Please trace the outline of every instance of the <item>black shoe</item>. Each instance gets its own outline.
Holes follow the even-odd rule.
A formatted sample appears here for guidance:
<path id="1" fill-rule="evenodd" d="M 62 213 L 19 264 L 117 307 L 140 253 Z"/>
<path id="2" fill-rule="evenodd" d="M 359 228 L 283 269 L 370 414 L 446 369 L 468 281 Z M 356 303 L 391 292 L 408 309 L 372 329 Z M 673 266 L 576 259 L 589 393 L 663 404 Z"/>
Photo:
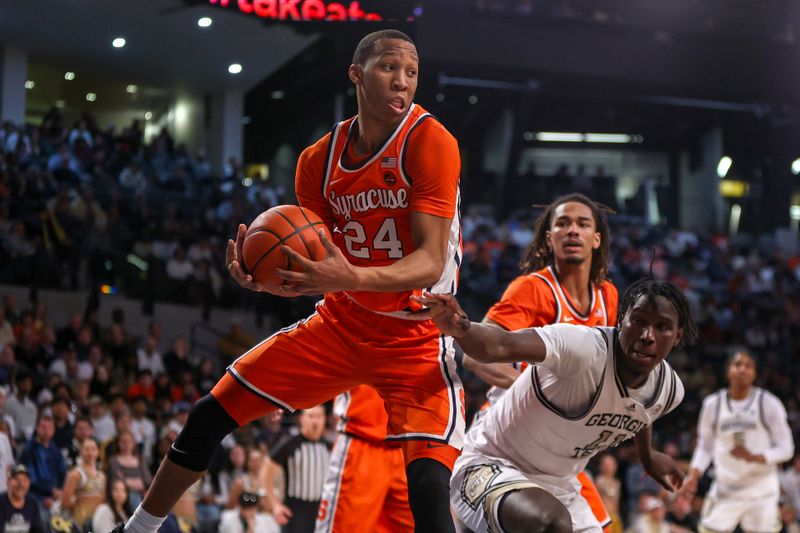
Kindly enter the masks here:
<path id="1" fill-rule="evenodd" d="M 113 529 L 110 533 L 123 533 L 124 531 L 125 523 L 119 522 Z"/>

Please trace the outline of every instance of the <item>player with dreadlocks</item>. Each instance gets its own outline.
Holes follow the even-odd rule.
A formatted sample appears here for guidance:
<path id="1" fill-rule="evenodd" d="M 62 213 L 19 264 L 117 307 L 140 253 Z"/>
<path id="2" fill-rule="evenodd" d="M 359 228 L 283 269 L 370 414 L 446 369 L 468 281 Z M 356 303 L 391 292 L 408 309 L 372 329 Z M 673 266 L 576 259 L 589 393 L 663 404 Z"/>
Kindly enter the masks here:
<path id="1" fill-rule="evenodd" d="M 681 485 L 682 472 L 671 458 L 650 448 L 652 422 L 674 409 L 682 401 L 684 390 L 680 379 L 665 359 L 674 347 L 695 342 L 697 332 L 686 297 L 670 282 L 645 279 L 632 284 L 623 295 L 616 327 L 590 327 L 559 324 L 509 331 L 495 325 L 471 322 L 452 295 L 426 293 L 419 301 L 428 307 L 430 315 L 443 334 L 452 335 L 469 355 L 483 363 L 510 363 L 521 360 L 532 364 L 469 432 L 451 479 L 451 505 L 467 526 L 478 532 L 600 532 L 602 528 L 580 495 L 575 477 L 593 456 L 634 436 L 645 472 L 672 492 Z"/>
<path id="2" fill-rule="evenodd" d="M 546 207 L 534 224 L 534 236 L 524 255 L 520 265 L 522 274 L 511 282 L 498 302 L 492 306 L 482 321 L 510 330 L 560 323 L 588 326 L 615 326 L 618 296 L 616 287 L 605 278 L 610 266 L 610 235 L 605 213 L 609 210 L 581 194 L 570 194 L 559 198 Z M 491 364 L 484 366 L 465 354 L 463 365 L 492 386 L 487 395 L 487 401 L 476 418 L 483 416 L 520 374 L 526 365 Z M 599 523 L 606 528 L 616 517 L 611 517 L 587 472 L 580 472 L 577 477 L 581 485 L 581 496 L 587 501 Z"/>

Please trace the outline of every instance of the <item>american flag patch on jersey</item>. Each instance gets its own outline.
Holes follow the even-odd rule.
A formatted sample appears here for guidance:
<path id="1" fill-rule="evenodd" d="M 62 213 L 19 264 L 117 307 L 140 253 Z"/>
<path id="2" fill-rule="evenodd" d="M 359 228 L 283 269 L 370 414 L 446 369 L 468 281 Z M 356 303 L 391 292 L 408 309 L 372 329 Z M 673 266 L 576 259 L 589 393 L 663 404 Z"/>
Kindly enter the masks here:
<path id="1" fill-rule="evenodd" d="M 396 168 L 398 159 L 395 157 L 383 157 L 381 161 L 381 163 L 380 167 L 383 168 Z"/>

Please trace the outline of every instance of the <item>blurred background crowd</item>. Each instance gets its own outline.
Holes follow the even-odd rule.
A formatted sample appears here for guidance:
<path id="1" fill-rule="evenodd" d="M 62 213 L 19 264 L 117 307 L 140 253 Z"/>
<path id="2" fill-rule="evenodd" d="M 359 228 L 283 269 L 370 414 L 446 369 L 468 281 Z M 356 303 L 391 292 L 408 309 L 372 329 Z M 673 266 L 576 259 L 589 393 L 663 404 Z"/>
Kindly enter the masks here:
<path id="1" fill-rule="evenodd" d="M 224 270 L 225 245 L 237 228 L 271 206 L 293 202 L 293 170 L 300 151 L 356 111 L 354 89 L 346 74 L 357 40 L 379 27 L 397 27 L 414 38 L 422 59 L 416 101 L 435 115 L 457 138 L 462 157 L 461 210 L 464 251 L 458 298 L 473 319 L 479 319 L 515 276 L 541 206 L 568 192 L 582 192 L 609 208 L 613 262 L 609 277 L 621 291 L 642 275 L 673 281 L 688 295 L 700 328 L 700 343 L 670 355 L 687 389 L 682 406 L 655 425 L 655 446 L 685 463 L 693 451 L 701 399 L 724 385 L 723 360 L 731 344 L 747 345 L 760 359 L 757 384 L 775 393 L 786 406 L 796 442 L 800 433 L 800 182 L 800 96 L 797 64 L 800 3 L 789 0 L 454 0 L 360 0 L 363 10 L 379 14 L 390 22 L 265 20 L 250 3 L 167 0 L 136 2 L 26 0 L 0 3 L 0 506 L 0 526 L 9 531 L 104 531 L 127 516 L 149 487 L 156 466 L 182 427 L 192 403 L 210 390 L 231 360 L 272 331 L 304 317 L 313 309 L 314 298 L 284 299 L 241 289 Z M 321 423 L 287 417 L 260 420 L 225 438 L 206 477 L 184 496 L 162 531 L 272 532 L 288 483 L 281 464 L 298 435 L 315 435 L 328 445 L 336 436 L 329 404 Z M 667 495 L 645 474 L 630 443 L 595 459 L 589 466 L 620 528 L 638 533 L 694 531 L 711 470 L 694 501 Z M 800 458 L 782 467 L 782 516 L 785 533 L 800 533 Z M 469 418 L 483 402 L 486 385 L 462 368 Z M 10 508 L 24 508 L 25 521 L 11 524 Z"/>
<path id="2" fill-rule="evenodd" d="M 0 459 L 5 472 L 22 463 L 31 479 L 30 490 L 49 523 L 54 516 L 90 528 L 91 518 L 119 500 L 126 503 L 111 513 L 118 519 L 141 499 L 162 457 L 181 429 L 191 404 L 209 391 L 226 365 L 266 331 L 245 331 L 237 321 L 216 338 L 215 353 L 193 353 L 191 339 L 146 316 L 157 302 L 169 301 L 206 308 L 249 309 L 273 326 L 289 324 L 309 312 L 313 299 L 283 300 L 240 290 L 224 272 L 224 243 L 240 221 L 249 222 L 263 209 L 291 200 L 286 191 L 242 184 L 241 169 L 231 160 L 225 177 L 212 174 L 200 154 L 189 154 L 164 131 L 146 145 L 136 122 L 121 131 L 93 129 L 90 115 L 68 126 L 54 108 L 38 129 L 5 124 L 0 132 L 0 281 L 28 285 L 28 299 L 6 294 L 0 308 Z M 684 462 L 690 458 L 695 439 L 696 415 L 703 397 L 724 385 L 723 363 L 727 345 L 746 344 L 760 356 L 759 383 L 778 395 L 786 406 L 796 438 L 800 436 L 800 392 L 797 388 L 800 351 L 800 257 L 785 255 L 770 235 L 729 237 L 646 224 L 639 216 L 611 213 L 613 268 L 609 276 L 622 292 L 630 281 L 650 275 L 676 282 L 689 297 L 701 330 L 701 342 L 670 357 L 686 386 L 685 403 L 656 426 L 656 445 Z M 533 206 L 498 216 L 488 205 L 476 203 L 463 208 L 464 261 L 458 290 L 462 304 L 472 317 L 481 317 L 519 271 L 518 263 L 532 236 Z M 241 429 L 224 441 L 209 473 L 174 512 L 181 526 L 215 532 L 224 508 L 239 509 L 242 489 L 231 489 L 242 475 L 262 480 L 263 461 L 280 437 L 296 432 L 292 420 L 269 419 Z M 700 503 L 667 498 L 637 463 L 635 449 L 628 444 L 598 459 L 591 465 L 609 505 L 630 526 L 640 514 L 658 516 L 693 531 Z M 83 312 L 54 323 L 47 305 L 36 298 L 46 289 L 83 290 L 89 297 Z M 133 330 L 124 311 L 115 308 L 108 323 L 97 319 L 103 286 L 142 302 L 140 321 L 148 327 Z M 786 466 L 785 520 L 788 528 L 800 511 L 800 459 Z M 481 405 L 487 385 L 463 370 L 469 417 Z M 537 202 L 547 202 L 573 179 L 565 165 L 559 186 Z M 95 491 L 75 501 L 75 490 L 96 481 Z M 333 420 L 328 421 L 325 438 L 335 439 Z"/>

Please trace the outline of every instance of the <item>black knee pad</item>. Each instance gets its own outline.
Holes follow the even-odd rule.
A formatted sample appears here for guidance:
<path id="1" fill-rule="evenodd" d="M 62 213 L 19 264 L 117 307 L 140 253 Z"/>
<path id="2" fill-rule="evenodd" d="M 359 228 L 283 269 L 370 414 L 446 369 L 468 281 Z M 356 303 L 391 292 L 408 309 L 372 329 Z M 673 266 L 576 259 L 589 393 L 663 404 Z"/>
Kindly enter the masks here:
<path id="1" fill-rule="evenodd" d="M 169 459 L 180 466 L 196 472 L 201 472 L 206 470 L 215 450 L 224 437 L 240 425 L 230 416 L 212 395 L 208 394 L 202 398 L 195 404 L 190 413 L 185 426 L 168 452 Z"/>
<path id="2" fill-rule="evenodd" d="M 443 533 L 455 531 L 450 512 L 449 497 L 450 470 L 441 463 L 433 459 L 427 458 L 413 460 L 407 467 L 409 502 L 415 521 L 415 532 L 420 533 Z"/>

